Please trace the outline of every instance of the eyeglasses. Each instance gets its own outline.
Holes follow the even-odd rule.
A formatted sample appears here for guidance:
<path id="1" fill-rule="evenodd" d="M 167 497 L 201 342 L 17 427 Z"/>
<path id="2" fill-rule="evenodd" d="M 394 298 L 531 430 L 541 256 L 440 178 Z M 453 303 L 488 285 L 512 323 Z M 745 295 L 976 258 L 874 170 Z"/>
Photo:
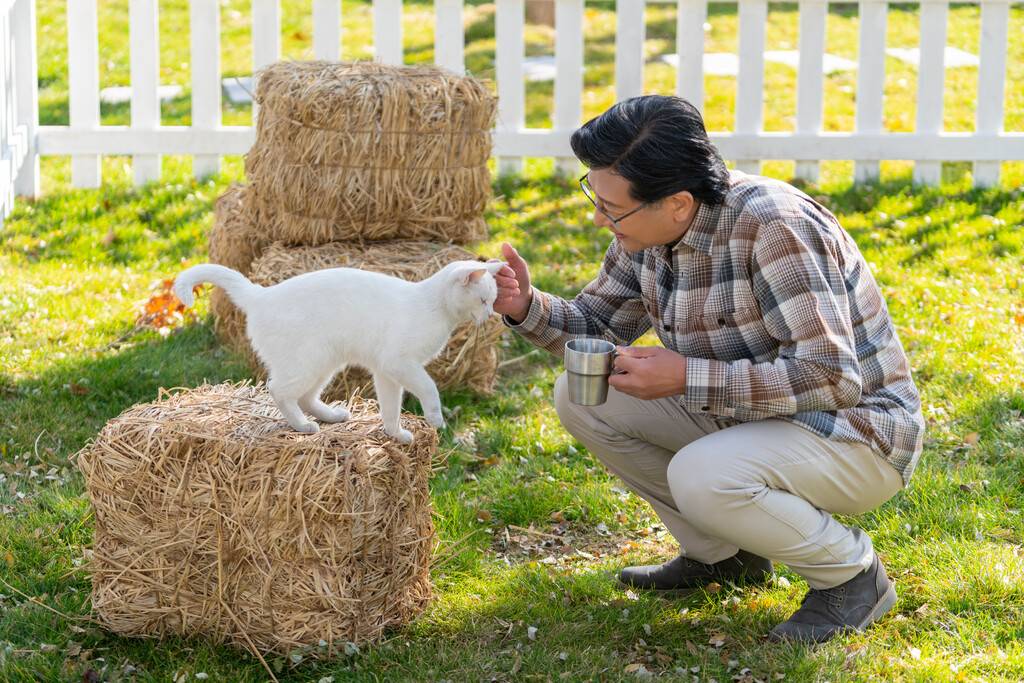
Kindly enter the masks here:
<path id="1" fill-rule="evenodd" d="M 585 195 L 599 212 L 609 220 L 617 230 L 620 230 L 619 222 L 648 206 L 656 202 L 657 200 L 648 201 L 623 215 L 616 218 L 613 217 L 600 207 L 592 190 L 589 185 L 588 174 L 583 175 L 579 180 L 580 187 Z"/>

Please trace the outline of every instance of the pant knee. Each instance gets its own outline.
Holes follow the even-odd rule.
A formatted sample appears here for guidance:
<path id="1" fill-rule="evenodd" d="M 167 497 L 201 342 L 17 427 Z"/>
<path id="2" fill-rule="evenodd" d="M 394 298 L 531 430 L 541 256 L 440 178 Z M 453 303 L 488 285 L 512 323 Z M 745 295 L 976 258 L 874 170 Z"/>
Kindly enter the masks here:
<path id="1" fill-rule="evenodd" d="M 697 442 L 679 451 L 669 464 L 668 479 L 673 498 L 682 516 L 693 525 L 707 532 L 719 531 L 723 520 L 727 519 L 729 510 L 750 501 L 753 487 L 716 465 L 716 456 L 712 449 L 703 447 Z"/>

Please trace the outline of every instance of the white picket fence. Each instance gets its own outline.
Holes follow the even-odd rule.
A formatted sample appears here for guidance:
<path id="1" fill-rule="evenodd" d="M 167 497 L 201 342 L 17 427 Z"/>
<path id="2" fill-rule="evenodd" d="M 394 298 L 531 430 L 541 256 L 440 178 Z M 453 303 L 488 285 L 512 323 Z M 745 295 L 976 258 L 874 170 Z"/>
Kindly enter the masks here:
<path id="1" fill-rule="evenodd" d="M 888 0 L 860 0 L 855 125 L 853 132 L 823 132 L 824 56 L 828 0 L 800 0 L 795 131 L 783 133 L 763 131 L 767 0 L 736 0 L 739 24 L 739 66 L 733 131 L 711 133 L 723 156 L 741 169 L 756 171 L 761 160 L 796 160 L 796 175 L 814 180 L 822 160 L 854 160 L 857 181 L 876 177 L 883 159 L 913 160 L 915 181 L 926 185 L 940 182 L 942 161 L 973 161 L 974 182 L 981 187 L 999 183 L 1001 160 L 1024 160 L 1024 133 L 1004 131 L 1004 90 L 1008 85 L 1006 75 L 1010 4 L 1021 0 L 973 0 L 981 6 L 976 126 L 973 132 L 943 132 L 944 53 L 949 5 L 948 0 L 920 0 L 920 51 L 915 130 L 912 134 L 882 132 Z M 221 125 L 220 0 L 191 0 L 191 64 L 205 67 L 191 69 L 192 126 L 161 126 L 159 84 L 158 0 L 130 0 L 131 122 L 128 126 L 100 126 L 97 0 L 67 0 L 70 126 L 38 126 L 34 0 L 0 0 L 0 73 L 5 77 L 0 97 L 0 222 L 10 209 L 14 196 L 39 194 L 39 155 L 71 155 L 73 187 L 99 187 L 101 155 L 130 155 L 136 183 L 159 178 L 161 154 L 193 155 L 196 176 L 217 171 L 221 155 L 245 155 L 254 139 L 253 128 Z M 525 126 L 524 30 L 525 0 L 496 0 L 496 81 L 500 115 L 492 137 L 500 173 L 515 171 L 524 157 L 554 157 L 566 171 L 574 167 L 568 140 L 572 130 L 581 124 L 584 68 L 583 34 L 584 0 L 555 0 L 555 79 L 552 129 L 530 129 Z M 676 92 L 698 104 L 704 100 L 703 59 L 708 0 L 648 0 L 678 4 Z M 615 84 L 617 100 L 643 93 L 645 0 L 616 0 Z M 457 72 L 464 72 L 463 0 L 435 0 L 436 63 Z M 281 9 L 279 0 L 252 0 L 253 70 L 278 60 L 281 54 Z M 402 0 L 373 0 L 375 56 L 384 63 L 403 63 Z M 341 58 L 341 0 L 313 0 L 313 58 L 332 60 Z"/>

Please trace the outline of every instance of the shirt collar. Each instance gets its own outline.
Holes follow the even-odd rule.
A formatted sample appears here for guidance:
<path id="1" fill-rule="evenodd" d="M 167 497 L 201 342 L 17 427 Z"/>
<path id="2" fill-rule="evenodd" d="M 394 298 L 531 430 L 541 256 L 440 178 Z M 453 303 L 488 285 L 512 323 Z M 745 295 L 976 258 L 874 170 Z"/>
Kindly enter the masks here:
<path id="1" fill-rule="evenodd" d="M 714 236 L 721 210 L 723 205 L 701 202 L 695 215 L 690 225 L 676 244 L 675 249 L 684 244 L 707 255 L 711 253 Z"/>

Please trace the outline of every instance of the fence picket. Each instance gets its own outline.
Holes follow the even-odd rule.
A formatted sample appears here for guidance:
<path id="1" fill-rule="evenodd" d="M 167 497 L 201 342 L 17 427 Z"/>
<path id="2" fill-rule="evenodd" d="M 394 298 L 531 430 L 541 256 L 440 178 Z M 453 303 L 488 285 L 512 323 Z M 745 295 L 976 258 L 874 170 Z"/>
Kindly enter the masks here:
<path id="1" fill-rule="evenodd" d="M 435 0 L 435 64 L 459 74 L 465 71 L 464 59 L 465 39 L 463 24 L 463 0 Z"/>
<path id="2" fill-rule="evenodd" d="M 854 133 L 859 134 L 873 134 L 882 132 L 884 96 L 885 54 L 888 5 L 887 0 L 862 0 L 859 4 L 858 59 L 856 88 Z M 880 177 L 880 163 L 875 161 L 854 160 L 854 177 L 856 182 L 868 182 Z"/>
<path id="3" fill-rule="evenodd" d="M 313 0 L 312 10 L 313 32 L 313 59 L 331 61 L 339 61 L 341 54 L 341 0 Z"/>
<path id="4" fill-rule="evenodd" d="M 16 0 L 11 11 L 11 34 L 14 40 L 13 58 L 14 62 L 13 84 L 16 97 L 15 117 L 23 125 L 25 142 L 24 157 L 15 167 L 13 189 L 14 195 L 36 197 L 40 192 L 40 161 L 35 142 L 38 125 L 38 69 L 36 59 L 36 29 L 35 4 L 33 0 Z"/>
<path id="5" fill-rule="evenodd" d="M 556 71 L 554 86 L 555 107 L 553 120 L 554 128 L 564 130 L 573 130 L 582 123 L 582 95 L 584 84 L 584 48 L 582 31 L 577 29 L 582 25 L 584 14 L 584 0 L 555 0 L 555 26 L 556 30 L 555 47 Z M 556 171 L 564 175 L 574 174 L 580 165 L 575 157 L 556 157 Z"/>
<path id="6" fill-rule="evenodd" d="M 495 62 L 498 100 L 501 105 L 497 127 L 498 131 L 517 132 L 525 128 L 525 95 L 523 66 L 525 55 L 524 39 L 525 19 L 525 0 L 506 0 L 497 3 L 495 16 L 496 36 Z M 516 173 L 522 169 L 522 158 L 518 156 L 501 155 L 498 160 L 498 174 Z M 510 146 L 508 150 L 519 148 Z"/>
<path id="7" fill-rule="evenodd" d="M 129 0 L 129 30 L 131 97 L 131 127 L 136 130 L 146 130 L 158 127 L 160 123 L 160 101 L 158 88 L 159 70 L 159 33 L 157 0 Z M 161 168 L 160 155 L 136 154 L 132 160 L 133 181 L 136 186 L 159 179 Z"/>
<path id="8" fill-rule="evenodd" d="M 739 68 L 737 78 L 736 112 L 734 128 L 737 136 L 756 135 L 763 130 L 764 84 L 764 52 L 766 40 L 767 10 L 767 0 L 751 0 L 738 4 L 739 26 L 738 36 Z M 735 165 L 738 170 L 749 173 L 759 173 L 760 162 L 755 155 L 756 145 L 751 144 L 749 152 L 743 146 L 744 152 L 738 156 Z"/>
<path id="9" fill-rule="evenodd" d="M 799 5 L 799 53 L 798 80 L 796 88 L 796 113 L 795 132 L 801 133 L 819 134 L 823 128 L 824 68 L 824 57 L 826 46 L 826 23 L 828 8 L 827 2 L 803 1 Z M 817 182 L 820 174 L 820 163 L 816 161 L 795 163 L 795 176 L 813 182 Z"/>
<path id="10" fill-rule="evenodd" d="M 67 25 L 75 29 L 68 32 L 69 121 L 72 129 L 85 132 L 98 128 L 100 124 L 98 50 L 98 21 L 96 0 L 78 0 L 67 4 Z M 73 188 L 98 188 L 101 184 L 100 156 L 96 154 L 71 156 L 72 175 L 71 182 Z"/>
<path id="11" fill-rule="evenodd" d="M 401 65 L 404 61 L 402 26 L 402 0 L 373 0 L 373 29 L 374 51 L 376 60 L 390 65 Z"/>
<path id="12" fill-rule="evenodd" d="M 616 36 L 615 77 L 616 99 L 618 101 L 643 94 L 644 72 L 645 0 L 616 0 Z"/>
<path id="13" fill-rule="evenodd" d="M 702 112 L 704 111 L 704 79 L 703 58 L 705 50 L 705 36 L 704 25 L 707 20 L 707 3 L 703 0 L 678 0 L 677 9 L 677 19 L 676 52 L 678 59 L 675 88 L 676 94 L 688 100 Z"/>
<path id="14" fill-rule="evenodd" d="M 999 133 L 1003 129 L 1005 100 L 1004 87 L 1006 75 L 1006 57 L 1008 41 L 1009 5 L 1001 2 L 981 2 L 981 26 L 979 40 L 979 61 L 976 124 L 976 132 L 982 135 Z M 985 187 L 999 184 L 1002 165 L 997 161 L 976 161 L 973 166 L 973 179 L 975 187 Z"/>
<path id="15" fill-rule="evenodd" d="M 191 105 L 192 127 L 198 130 L 214 130 L 222 124 L 221 109 L 222 102 L 221 93 L 220 20 L 220 0 L 191 0 L 190 8 Z M 193 174 L 199 178 L 220 172 L 220 156 L 216 154 L 200 154 L 193 158 Z"/>
<path id="16" fill-rule="evenodd" d="M 280 0 L 252 0 L 252 26 L 251 30 L 253 67 L 254 77 L 252 83 L 255 94 L 256 84 L 255 73 L 260 69 L 279 60 L 281 55 L 281 15 Z M 258 103 L 254 100 L 251 108 L 253 125 L 255 126 L 258 119 Z"/>
<path id="17" fill-rule="evenodd" d="M 0 122 L 0 227 L 14 204 L 14 179 L 16 175 L 15 167 L 20 163 L 16 156 L 20 156 L 20 152 L 14 148 L 16 120 L 14 116 L 16 93 L 13 88 L 13 46 L 5 43 L 0 46 Z M 11 28 L 10 5 L 0 5 L 0 31 L 9 32 Z"/>
<path id="18" fill-rule="evenodd" d="M 920 133 L 932 133 L 941 132 L 943 125 L 945 68 L 944 57 L 947 33 L 948 2 L 921 4 L 920 9 L 920 57 L 918 69 L 917 107 L 915 130 Z M 916 184 L 938 184 L 941 180 L 942 162 L 915 161 L 912 181 Z"/>

